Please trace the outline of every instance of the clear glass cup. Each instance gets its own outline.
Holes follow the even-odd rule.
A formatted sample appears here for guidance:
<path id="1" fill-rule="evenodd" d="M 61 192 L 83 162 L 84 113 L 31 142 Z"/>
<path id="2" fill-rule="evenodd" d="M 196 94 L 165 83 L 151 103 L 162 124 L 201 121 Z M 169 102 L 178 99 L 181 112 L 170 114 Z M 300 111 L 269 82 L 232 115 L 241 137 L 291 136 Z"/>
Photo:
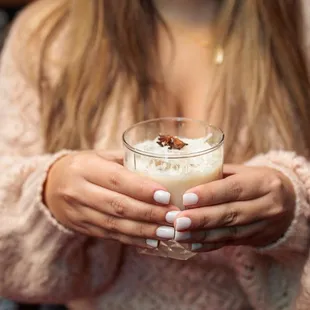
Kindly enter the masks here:
<path id="1" fill-rule="evenodd" d="M 224 155 L 224 135 L 221 130 L 202 121 L 184 118 L 160 118 L 138 123 L 126 130 L 123 135 L 123 140 L 125 151 L 124 166 L 130 170 L 144 176 L 152 179 L 165 187 L 171 193 L 171 199 L 170 203 L 178 207 L 179 209 L 184 210 L 183 201 L 183 194 L 189 189 L 202 184 L 222 178 L 222 171 Z M 138 249 L 140 253 L 183 260 L 187 260 L 195 255 L 190 249 L 189 245 L 177 243 L 175 240 L 169 241 L 160 241 L 158 248 L 154 249 Z M 160 146 L 158 143 L 159 134 L 177 137 L 188 144 L 181 149 L 171 149 L 167 146 Z"/>

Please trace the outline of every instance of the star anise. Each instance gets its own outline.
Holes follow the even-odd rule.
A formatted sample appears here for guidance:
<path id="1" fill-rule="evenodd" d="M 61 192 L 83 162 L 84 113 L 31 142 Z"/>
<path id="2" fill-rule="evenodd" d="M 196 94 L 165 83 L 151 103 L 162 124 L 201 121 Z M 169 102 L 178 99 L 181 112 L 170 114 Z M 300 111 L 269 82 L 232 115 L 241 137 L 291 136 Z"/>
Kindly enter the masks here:
<path id="1" fill-rule="evenodd" d="M 184 146 L 188 145 L 188 144 L 184 142 L 177 137 L 169 135 L 164 135 L 160 134 L 158 138 L 157 142 L 161 147 L 168 146 L 168 149 L 176 149 L 181 150 Z"/>

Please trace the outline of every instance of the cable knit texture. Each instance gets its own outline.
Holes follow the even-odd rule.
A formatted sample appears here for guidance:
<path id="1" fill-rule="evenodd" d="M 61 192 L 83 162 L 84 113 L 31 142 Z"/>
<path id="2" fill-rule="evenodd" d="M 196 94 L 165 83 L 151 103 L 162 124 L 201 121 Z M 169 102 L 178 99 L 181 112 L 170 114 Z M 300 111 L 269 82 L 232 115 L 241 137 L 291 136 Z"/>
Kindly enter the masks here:
<path id="1" fill-rule="evenodd" d="M 293 183 L 296 194 L 296 215 L 288 231 L 279 241 L 265 248 L 229 247 L 213 252 L 199 255 L 186 262 L 139 255 L 134 248 L 126 247 L 122 255 L 122 247 L 116 242 L 87 238 L 66 229 L 57 223 L 41 200 L 41 193 L 48 169 L 55 160 L 71 151 L 64 150 L 56 154 L 43 154 L 43 138 L 40 132 L 39 98 L 36 92 L 21 74 L 13 53 L 19 50 L 19 32 L 24 31 L 31 9 L 20 17 L 12 31 L 2 56 L 0 74 L 0 220 L 0 295 L 10 298 L 30 302 L 53 302 L 66 303 L 74 310 L 102 309 L 117 310 L 203 310 L 281 310 L 292 309 L 303 310 L 310 309 L 310 262 L 309 258 L 310 166 L 306 159 L 289 152 L 275 151 L 255 157 L 246 164 L 270 166 L 283 172 Z M 109 132 L 115 111 L 110 107 L 108 119 L 104 118 L 97 137 L 96 148 L 109 149 Z M 119 133 L 130 124 L 129 112 L 124 105 L 124 116 L 118 127 Z"/>

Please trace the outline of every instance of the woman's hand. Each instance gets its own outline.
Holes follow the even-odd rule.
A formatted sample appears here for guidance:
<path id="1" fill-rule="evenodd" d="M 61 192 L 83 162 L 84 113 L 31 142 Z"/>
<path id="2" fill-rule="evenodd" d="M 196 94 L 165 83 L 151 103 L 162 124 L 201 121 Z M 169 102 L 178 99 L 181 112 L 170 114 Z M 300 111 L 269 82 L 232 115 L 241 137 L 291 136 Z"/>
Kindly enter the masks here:
<path id="1" fill-rule="evenodd" d="M 144 247 L 158 247 L 158 240 L 174 239 L 174 229 L 167 221 L 172 222 L 171 217 L 166 219 L 166 214 L 170 211 L 178 210 L 177 208 L 169 205 L 170 195 L 162 186 L 150 180 L 131 172 L 122 166 L 122 159 L 112 154 L 92 151 L 73 153 L 58 160 L 50 169 L 45 187 L 44 196 L 45 202 L 56 219 L 66 227 L 84 234 L 101 238 L 112 239 L 128 244 Z"/>
<path id="2" fill-rule="evenodd" d="M 198 186 L 188 191 L 183 197 L 183 202 L 187 210 L 180 213 L 175 221 L 176 235 L 175 239 L 180 242 L 192 243 L 192 251 L 211 251 L 227 245 L 237 245 L 266 246 L 278 240 L 287 230 L 294 216 L 295 204 L 295 194 L 291 182 L 279 171 L 264 167 L 253 167 L 226 165 L 224 169 L 225 179 Z"/>

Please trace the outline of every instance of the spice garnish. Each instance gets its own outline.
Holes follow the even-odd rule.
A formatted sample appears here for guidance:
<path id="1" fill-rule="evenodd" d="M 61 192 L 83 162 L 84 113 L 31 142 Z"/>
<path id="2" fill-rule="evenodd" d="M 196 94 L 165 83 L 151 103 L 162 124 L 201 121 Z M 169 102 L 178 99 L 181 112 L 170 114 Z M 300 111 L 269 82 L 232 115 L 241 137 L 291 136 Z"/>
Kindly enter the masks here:
<path id="1" fill-rule="evenodd" d="M 184 142 L 177 137 L 169 135 L 164 135 L 160 134 L 158 138 L 157 142 L 161 147 L 168 146 L 168 149 L 176 149 L 181 150 L 184 146 L 188 145 L 188 144 Z"/>

